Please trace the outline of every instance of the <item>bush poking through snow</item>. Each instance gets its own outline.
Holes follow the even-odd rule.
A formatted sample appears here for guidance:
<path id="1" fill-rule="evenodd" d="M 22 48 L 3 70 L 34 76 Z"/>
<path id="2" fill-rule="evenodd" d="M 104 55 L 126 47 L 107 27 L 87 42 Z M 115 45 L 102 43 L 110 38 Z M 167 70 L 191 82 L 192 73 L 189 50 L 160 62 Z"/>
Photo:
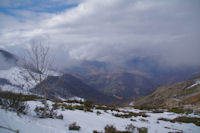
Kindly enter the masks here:
<path id="1" fill-rule="evenodd" d="M 158 118 L 158 120 L 167 121 L 171 121 L 171 119 L 165 118 Z"/>
<path id="2" fill-rule="evenodd" d="M 57 114 L 56 109 L 55 111 L 53 106 L 51 109 L 50 109 L 48 104 L 44 104 L 44 107 L 38 106 L 37 105 L 35 109 L 36 115 L 40 118 L 51 118 L 56 119 L 54 118 L 59 119 L 63 119 L 63 115 L 62 114 L 58 115 Z"/>
<path id="3" fill-rule="evenodd" d="M 58 115 L 57 114 L 56 119 L 61 119 L 62 121 L 64 117 L 61 113 L 60 115 Z"/>
<path id="4" fill-rule="evenodd" d="M 111 125 L 106 125 L 104 129 L 105 131 L 105 133 L 133 133 L 129 131 L 118 131 L 115 126 Z"/>
<path id="5" fill-rule="evenodd" d="M 192 123 L 198 126 L 200 126 L 200 118 L 196 117 L 191 117 L 183 116 L 179 116 L 179 117 L 172 119 L 162 118 L 158 118 L 158 120 L 167 121 L 169 121 L 173 123 L 176 122 L 188 123 Z"/>
<path id="6" fill-rule="evenodd" d="M 168 110 L 169 112 L 173 112 L 179 114 L 183 114 L 184 112 L 184 110 L 180 108 L 173 108 Z"/>
<path id="7" fill-rule="evenodd" d="M 90 108 L 90 109 L 94 107 L 93 103 L 90 101 L 86 101 L 85 100 L 84 105 L 86 108 Z"/>
<path id="8" fill-rule="evenodd" d="M 161 110 L 153 110 L 152 113 L 163 113 L 165 111 Z"/>
<path id="9" fill-rule="evenodd" d="M 5 109 L 11 111 L 17 112 L 18 115 L 23 114 L 27 114 L 28 109 L 29 107 L 26 103 L 22 101 L 22 97 L 21 95 L 23 94 L 16 94 L 16 95 L 12 93 L 6 93 L 6 95 L 5 93 L 6 97 L 3 97 L 1 94 L 0 100 L 0 104 L 4 110 Z"/>
<path id="10" fill-rule="evenodd" d="M 69 130 L 75 130 L 79 131 L 81 127 L 76 124 L 76 122 L 73 123 L 69 125 Z"/>
<path id="11" fill-rule="evenodd" d="M 95 108 L 99 110 L 104 110 L 104 112 L 107 112 L 108 110 L 113 111 L 119 112 L 121 111 L 114 106 L 96 106 Z"/>
<path id="12" fill-rule="evenodd" d="M 149 121 L 142 118 L 138 119 L 143 122 L 149 122 Z"/>
<path id="13" fill-rule="evenodd" d="M 125 129 L 130 132 L 133 133 L 136 131 L 136 127 L 132 124 L 128 124 L 130 125 L 127 125 Z"/>
<path id="14" fill-rule="evenodd" d="M 71 105 L 62 104 L 62 110 L 66 109 L 69 110 L 74 110 L 73 106 Z"/>
<path id="15" fill-rule="evenodd" d="M 149 116 L 145 114 L 147 113 L 141 112 L 137 113 L 131 112 L 127 112 L 124 114 L 120 114 L 116 113 L 116 114 L 113 113 L 112 115 L 116 117 L 125 118 L 130 118 L 134 116 L 135 117 L 140 116 L 145 117 L 149 117 Z"/>
<path id="16" fill-rule="evenodd" d="M 148 132 L 147 128 L 143 127 L 139 128 L 137 128 L 139 133 L 148 133 Z"/>
<path id="17" fill-rule="evenodd" d="M 170 121 L 173 122 L 177 122 L 188 123 L 192 123 L 198 126 L 200 126 L 200 118 L 196 117 L 188 117 L 184 116 L 180 116 L 176 118 Z"/>
<path id="18" fill-rule="evenodd" d="M 0 98 L 8 99 L 18 97 L 19 98 L 21 102 L 27 101 L 31 101 L 32 100 L 33 101 L 39 99 L 41 99 L 41 97 L 34 95 L 25 95 L 20 93 L 16 93 L 7 91 L 0 91 Z"/>
<path id="19" fill-rule="evenodd" d="M 96 114 L 98 115 L 103 114 L 99 111 L 97 111 Z"/>
<path id="20" fill-rule="evenodd" d="M 54 110 L 56 110 L 60 108 L 60 104 L 59 104 L 56 102 L 52 105 Z"/>
<path id="21" fill-rule="evenodd" d="M 127 125 L 125 129 L 128 131 L 126 132 L 135 133 L 147 133 L 148 132 L 147 128 L 143 127 L 139 128 L 136 127 L 132 124 L 128 124 L 130 125 Z"/>
<path id="22" fill-rule="evenodd" d="M 77 103 L 81 104 L 85 103 L 81 100 L 75 100 L 77 99 L 73 100 L 67 100 L 63 102 L 70 103 Z"/>
<path id="23" fill-rule="evenodd" d="M 93 133 L 103 133 L 101 132 L 96 131 L 98 130 L 93 130 Z"/>
<path id="24" fill-rule="evenodd" d="M 136 119 L 130 119 L 130 121 L 134 121 L 135 123 Z"/>
<path id="25" fill-rule="evenodd" d="M 117 133 L 117 130 L 115 126 L 111 125 L 106 125 L 104 129 L 105 131 L 105 133 Z"/>
<path id="26" fill-rule="evenodd" d="M 62 110 L 66 109 L 69 110 L 73 110 L 77 109 L 78 110 L 82 110 L 86 112 L 92 112 L 94 111 L 90 108 L 86 107 L 82 105 L 73 105 L 75 106 L 70 105 L 62 104 L 62 108 L 61 106 Z"/>

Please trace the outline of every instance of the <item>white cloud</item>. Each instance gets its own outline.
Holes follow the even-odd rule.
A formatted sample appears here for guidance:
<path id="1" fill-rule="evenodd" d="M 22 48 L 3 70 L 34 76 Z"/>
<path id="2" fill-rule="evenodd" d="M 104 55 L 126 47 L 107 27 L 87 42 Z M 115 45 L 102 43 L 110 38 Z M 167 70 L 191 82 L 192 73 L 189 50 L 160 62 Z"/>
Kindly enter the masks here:
<path id="1" fill-rule="evenodd" d="M 199 9 L 193 0 L 190 2 L 178 0 L 161 1 L 151 0 L 126 0 L 128 1 L 120 0 L 83 0 L 78 6 L 56 14 L 39 13 L 24 11 L 13 11 L 24 19 L 22 23 L 17 18 L 2 14 L 0 14 L 0 18 L 4 20 L 4 22 L 0 22 L 2 28 L 0 31 L 0 45 L 20 45 L 23 47 L 32 38 L 36 36 L 45 35 L 49 36 L 52 47 L 64 49 L 64 55 L 68 56 L 67 58 L 75 59 L 102 60 L 123 62 L 123 61 L 136 56 L 157 56 L 162 57 L 165 62 L 170 65 L 193 64 L 199 64 L 198 60 L 200 55 L 197 49 L 200 49 L 199 41 L 200 40 L 198 36 L 200 33 L 199 27 L 200 19 L 198 13 Z"/>

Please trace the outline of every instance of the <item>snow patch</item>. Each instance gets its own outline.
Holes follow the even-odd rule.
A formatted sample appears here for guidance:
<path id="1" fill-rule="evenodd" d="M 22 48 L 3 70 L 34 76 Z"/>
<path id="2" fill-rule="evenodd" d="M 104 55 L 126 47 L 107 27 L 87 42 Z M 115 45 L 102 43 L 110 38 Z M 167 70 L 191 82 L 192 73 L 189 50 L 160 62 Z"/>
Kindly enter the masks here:
<path id="1" fill-rule="evenodd" d="M 196 86 L 200 84 L 200 80 L 197 81 L 192 85 L 186 88 L 187 89 L 189 89 Z"/>

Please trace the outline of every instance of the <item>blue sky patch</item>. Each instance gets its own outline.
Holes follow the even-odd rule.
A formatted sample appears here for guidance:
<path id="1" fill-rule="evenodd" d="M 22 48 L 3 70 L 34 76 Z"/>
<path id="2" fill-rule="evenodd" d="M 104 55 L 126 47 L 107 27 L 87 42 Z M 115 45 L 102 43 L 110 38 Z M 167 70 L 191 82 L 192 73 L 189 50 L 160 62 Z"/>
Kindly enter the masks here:
<path id="1" fill-rule="evenodd" d="M 52 13 L 56 13 L 61 12 L 68 9 L 76 7 L 78 5 L 78 1 L 80 0 L 74 0 L 74 2 L 67 3 L 67 1 L 65 0 L 61 1 L 41 0 L 25 0 L 27 1 L 21 0 L 2 0 L 0 3 L 0 12 L 1 12 L 8 15 L 17 17 L 17 14 L 13 11 L 18 10 L 23 10 L 37 12 L 37 13 L 41 12 Z"/>

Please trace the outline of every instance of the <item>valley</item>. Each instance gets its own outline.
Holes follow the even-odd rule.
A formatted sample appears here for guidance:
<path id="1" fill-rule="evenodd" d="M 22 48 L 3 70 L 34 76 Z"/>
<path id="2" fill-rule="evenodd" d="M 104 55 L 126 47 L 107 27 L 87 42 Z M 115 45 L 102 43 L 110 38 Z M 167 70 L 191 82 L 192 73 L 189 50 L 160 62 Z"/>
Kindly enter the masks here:
<path id="1" fill-rule="evenodd" d="M 106 130 L 113 130 L 114 133 L 150 133 L 163 132 L 197 133 L 200 129 L 200 105 L 199 101 L 200 91 L 200 78 L 197 77 L 173 84 L 160 86 L 154 82 L 152 77 L 148 74 L 144 72 L 134 71 L 115 71 L 109 72 L 103 71 L 104 65 L 99 65 L 96 61 L 95 63 L 83 68 L 88 70 L 84 73 L 80 73 L 81 68 L 78 73 L 74 71 L 67 71 L 67 73 L 57 72 L 53 70 L 48 71 L 46 75 L 31 71 L 31 73 L 21 66 L 15 65 L 8 68 L 1 68 L 0 73 L 0 126 L 24 133 L 46 132 L 51 133 L 59 133 L 72 132 L 89 133 L 112 132 Z M 38 82 L 29 76 L 32 75 L 36 77 L 41 77 L 42 81 Z M 4 128 L 0 128 L 0 132 L 6 133 L 10 133 L 10 131 Z M 43 87 L 45 86 L 46 95 L 44 97 Z M 16 56 L 9 56 L 8 59 L 11 60 Z M 44 103 L 47 98 L 47 104 Z"/>

